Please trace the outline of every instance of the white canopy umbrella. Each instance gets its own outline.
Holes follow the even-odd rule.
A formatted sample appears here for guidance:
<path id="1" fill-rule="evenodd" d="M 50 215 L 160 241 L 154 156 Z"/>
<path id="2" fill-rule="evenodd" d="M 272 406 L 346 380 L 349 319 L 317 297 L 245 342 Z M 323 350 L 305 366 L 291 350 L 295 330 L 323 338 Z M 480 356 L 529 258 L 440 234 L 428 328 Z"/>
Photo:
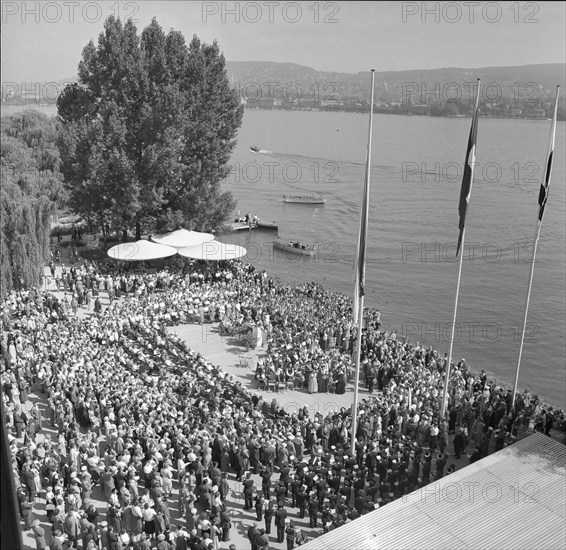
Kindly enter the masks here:
<path id="1" fill-rule="evenodd" d="M 111 247 L 107 252 L 108 256 L 116 260 L 129 261 L 142 261 L 169 257 L 175 255 L 177 251 L 175 248 L 152 242 L 143 239 L 135 242 L 123 243 Z"/>
<path id="2" fill-rule="evenodd" d="M 182 248 L 178 250 L 179 255 L 189 258 L 208 260 L 229 260 L 239 258 L 244 256 L 247 254 L 247 250 L 243 247 L 235 244 L 229 244 L 212 240 L 214 241 L 205 242 L 200 245 Z"/>
<path id="3" fill-rule="evenodd" d="M 184 229 L 180 229 L 172 232 L 160 235 L 155 235 L 151 237 L 151 240 L 157 243 L 177 248 L 181 248 L 200 245 L 202 243 L 211 241 L 214 239 L 214 235 L 209 233 L 203 233 L 195 231 L 191 231 Z"/>

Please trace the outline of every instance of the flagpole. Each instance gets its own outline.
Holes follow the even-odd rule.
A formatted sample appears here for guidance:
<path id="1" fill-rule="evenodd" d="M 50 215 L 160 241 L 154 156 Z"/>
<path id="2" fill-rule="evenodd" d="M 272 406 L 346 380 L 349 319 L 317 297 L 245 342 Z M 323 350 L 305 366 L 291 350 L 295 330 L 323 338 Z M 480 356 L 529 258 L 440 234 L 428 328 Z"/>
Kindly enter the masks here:
<path id="1" fill-rule="evenodd" d="M 465 228 L 464 223 L 466 211 L 460 213 L 460 222 L 461 226 L 458 244 L 459 264 L 455 299 L 448 358 L 446 369 L 442 400 L 441 415 L 441 419 L 444 419 L 446 412 L 448 397 L 448 391 L 451 367 L 455 331 L 457 314 L 458 301 L 460 288 L 463 259 L 463 253 L 465 238 Z M 475 140 L 474 131 L 477 132 L 477 124 L 480 89 L 480 78 L 477 82 L 478 83 L 471 129 L 468 144 L 466 163 L 470 161 L 469 155 L 472 155 L 471 163 L 469 164 L 470 176 L 469 188 L 466 202 L 469 202 L 473 180 L 473 165 L 475 161 Z M 464 179 L 466 176 L 466 166 L 464 172 Z"/>
<path id="2" fill-rule="evenodd" d="M 548 196 L 548 188 L 550 180 L 552 165 L 552 159 L 554 146 L 557 114 L 558 101 L 560 86 L 557 86 L 553 116 L 550 133 L 547 159 L 539 196 L 539 210 L 536 227 L 531 265 L 525 307 L 522 331 L 517 365 L 512 397 L 512 406 L 515 407 L 515 401 L 518 385 L 519 374 L 525 336 L 530 299 L 532 287 L 536 257 L 540 235 L 544 210 Z"/>
<path id="3" fill-rule="evenodd" d="M 365 289 L 358 289 L 356 284 L 354 301 L 358 300 L 357 321 L 358 325 L 355 362 L 355 371 L 354 394 L 352 410 L 351 454 L 355 457 L 355 446 L 357 427 L 357 416 L 360 370 L 360 364 L 362 332 L 364 305 L 364 299 Z M 371 69 L 371 84 L 370 107 L 368 138 L 367 157 L 365 174 L 364 191 L 365 195 L 362 201 L 362 205 L 359 241 L 359 248 L 363 248 L 362 283 L 365 276 L 365 258 L 366 238 L 361 242 L 361 237 L 365 230 L 362 226 L 365 220 L 366 225 L 369 207 L 369 191 L 371 164 L 373 114 L 374 96 L 375 69 Z M 365 209 L 365 218 L 364 215 L 364 207 Z M 359 292 L 359 296 L 355 295 Z M 360 251 L 358 248 L 358 255 Z"/>
<path id="4" fill-rule="evenodd" d="M 448 358 L 445 377 L 442 404 L 441 418 L 444 418 L 446 411 L 448 390 L 452 356 L 457 312 L 459 293 L 460 288 L 463 259 L 463 251 L 465 236 L 465 229 L 464 227 L 461 237 L 461 249 L 459 253 L 459 263 L 457 283 L 456 290 L 456 294 L 454 306 L 453 321 L 451 329 L 451 334 Z"/>

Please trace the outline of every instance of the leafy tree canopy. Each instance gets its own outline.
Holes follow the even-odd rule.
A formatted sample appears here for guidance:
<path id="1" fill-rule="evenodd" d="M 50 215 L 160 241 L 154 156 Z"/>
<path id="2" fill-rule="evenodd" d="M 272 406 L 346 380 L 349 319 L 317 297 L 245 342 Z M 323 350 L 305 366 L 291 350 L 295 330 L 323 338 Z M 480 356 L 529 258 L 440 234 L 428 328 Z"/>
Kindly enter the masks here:
<path id="1" fill-rule="evenodd" d="M 66 88 L 58 99 L 58 115 L 63 127 L 60 143 L 63 173 L 69 189 L 71 208 L 104 226 L 144 229 L 153 232 L 185 226 L 207 231 L 219 229 L 235 206 L 231 194 L 220 190 L 220 183 L 229 173 L 228 163 L 242 119 L 243 109 L 226 76 L 225 61 L 215 41 L 212 45 L 204 44 L 195 36 L 187 46 L 181 33 L 171 30 L 166 35 L 155 19 L 138 36 L 135 24 L 108 17 L 96 47 L 92 41 L 84 47 L 78 69 L 79 83 Z"/>
<path id="2" fill-rule="evenodd" d="M 59 131 L 59 123 L 36 111 L 30 110 L 17 115 L 2 118 L 1 146 L 0 219 L 0 298 L 4 298 L 11 290 L 37 285 L 42 273 L 44 261 L 49 258 L 49 235 L 52 218 L 57 206 L 65 203 L 65 195 L 61 175 L 59 171 L 60 161 L 56 142 Z"/>

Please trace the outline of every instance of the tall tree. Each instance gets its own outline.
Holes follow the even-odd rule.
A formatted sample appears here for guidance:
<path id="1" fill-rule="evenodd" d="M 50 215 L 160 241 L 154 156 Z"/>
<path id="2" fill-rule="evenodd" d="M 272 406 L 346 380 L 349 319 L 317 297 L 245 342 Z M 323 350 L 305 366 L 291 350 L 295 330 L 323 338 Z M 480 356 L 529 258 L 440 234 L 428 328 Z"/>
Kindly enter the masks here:
<path id="1" fill-rule="evenodd" d="M 60 162 L 56 142 L 59 130 L 57 122 L 36 111 L 24 111 L 23 114 L 2 118 L 0 204 L 0 297 L 4 298 L 11 290 L 37 285 L 40 280 L 44 263 L 49 257 L 49 235 L 52 217 L 57 205 L 61 206 L 65 199 L 59 166 Z"/>
<path id="2" fill-rule="evenodd" d="M 226 74 L 224 58 L 215 41 L 212 45 L 202 44 L 195 35 L 188 47 L 181 33 L 172 30 L 166 35 L 155 19 L 138 37 L 135 26 L 129 21 L 124 23 L 109 16 L 96 46 L 92 41 L 84 48 L 79 68 L 79 84 L 67 87 L 58 100 L 58 113 L 63 126 L 61 141 L 62 170 L 69 188 L 72 208 L 101 224 L 107 223 L 115 227 L 135 227 L 139 236 L 142 228 L 151 232 L 182 226 L 205 230 L 217 230 L 227 218 L 235 204 L 230 193 L 221 193 L 220 182 L 229 172 L 228 164 L 243 113 L 236 94 L 230 87 Z"/>

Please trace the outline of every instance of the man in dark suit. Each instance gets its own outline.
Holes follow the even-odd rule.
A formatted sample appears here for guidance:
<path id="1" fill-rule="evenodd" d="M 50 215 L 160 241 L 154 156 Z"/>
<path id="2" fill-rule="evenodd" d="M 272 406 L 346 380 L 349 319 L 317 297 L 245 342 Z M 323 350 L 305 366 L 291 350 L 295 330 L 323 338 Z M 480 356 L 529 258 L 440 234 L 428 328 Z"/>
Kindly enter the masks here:
<path id="1" fill-rule="evenodd" d="M 262 489 L 263 495 L 265 499 L 269 499 L 270 495 L 271 485 L 271 481 L 272 471 L 268 468 L 263 468 L 259 475 L 262 479 Z"/>
<path id="2" fill-rule="evenodd" d="M 212 458 L 216 463 L 220 463 L 224 447 L 224 443 L 220 436 L 222 434 L 218 433 L 213 441 L 212 450 Z"/>
<path id="3" fill-rule="evenodd" d="M 275 503 L 273 499 L 269 499 L 271 500 L 266 504 L 266 508 L 264 514 L 265 526 L 265 530 L 266 534 L 271 534 L 271 526 L 273 518 L 275 511 Z"/>
<path id="4" fill-rule="evenodd" d="M 253 505 L 253 496 L 254 482 L 251 476 L 251 472 L 247 472 L 246 477 L 243 483 L 244 489 L 243 488 L 245 503 L 244 510 L 248 510 L 252 509 Z"/>
<path id="5" fill-rule="evenodd" d="M 317 528 L 317 523 L 318 518 L 319 504 L 316 495 L 313 493 L 308 505 L 309 521 L 311 528 Z"/>
<path id="6" fill-rule="evenodd" d="M 286 535 L 287 545 L 287 550 L 293 550 L 295 547 L 295 542 L 297 534 L 295 527 L 290 523 L 289 523 L 285 531 Z"/>
<path id="7" fill-rule="evenodd" d="M 285 532 L 285 521 L 287 516 L 287 512 L 283 505 L 279 504 L 277 509 L 275 513 L 275 524 L 277 528 L 277 542 L 279 543 L 283 542 L 285 535 L 284 530 Z"/>
<path id="8" fill-rule="evenodd" d="M 209 470 L 209 477 L 211 478 L 212 484 L 213 485 L 220 486 L 222 475 L 220 468 L 218 468 L 218 462 L 214 461 L 213 461 Z"/>
<path id="9" fill-rule="evenodd" d="M 296 502 L 299 509 L 299 516 L 302 520 L 305 516 L 306 507 L 307 505 L 308 495 L 306 491 L 306 486 L 302 484 L 299 491 L 296 496 Z"/>
<path id="10" fill-rule="evenodd" d="M 267 550 L 269 547 L 269 538 L 264 529 L 259 529 L 258 533 L 255 538 L 256 546 L 258 550 Z"/>
<path id="11" fill-rule="evenodd" d="M 277 503 L 281 502 L 285 502 L 286 492 L 284 484 L 282 481 L 279 481 L 277 486 L 275 488 L 275 500 Z"/>
<path id="12" fill-rule="evenodd" d="M 297 500 L 297 496 L 299 492 L 302 485 L 302 483 L 298 475 L 295 475 L 295 477 L 291 484 L 291 495 L 292 501 L 291 506 L 294 507 L 298 506 Z"/>
<path id="13" fill-rule="evenodd" d="M 266 445 L 263 449 L 262 458 L 261 456 L 263 465 L 269 469 L 273 470 L 274 458 L 275 460 L 276 449 L 272 441 L 268 441 Z"/>
<path id="14" fill-rule="evenodd" d="M 333 516 L 328 505 L 325 505 L 322 511 L 322 515 L 321 519 L 323 527 L 323 533 L 327 533 L 328 532 L 333 520 Z"/>
<path id="15" fill-rule="evenodd" d="M 282 462 L 280 469 L 280 476 L 279 480 L 283 482 L 285 487 L 285 495 L 287 498 L 288 494 L 288 491 L 290 479 L 290 469 L 287 462 Z"/>
<path id="16" fill-rule="evenodd" d="M 249 542 L 250 540 L 251 546 L 251 550 L 258 550 L 256 542 L 256 538 L 259 533 L 258 525 L 256 521 L 248 528 L 247 535 Z"/>

